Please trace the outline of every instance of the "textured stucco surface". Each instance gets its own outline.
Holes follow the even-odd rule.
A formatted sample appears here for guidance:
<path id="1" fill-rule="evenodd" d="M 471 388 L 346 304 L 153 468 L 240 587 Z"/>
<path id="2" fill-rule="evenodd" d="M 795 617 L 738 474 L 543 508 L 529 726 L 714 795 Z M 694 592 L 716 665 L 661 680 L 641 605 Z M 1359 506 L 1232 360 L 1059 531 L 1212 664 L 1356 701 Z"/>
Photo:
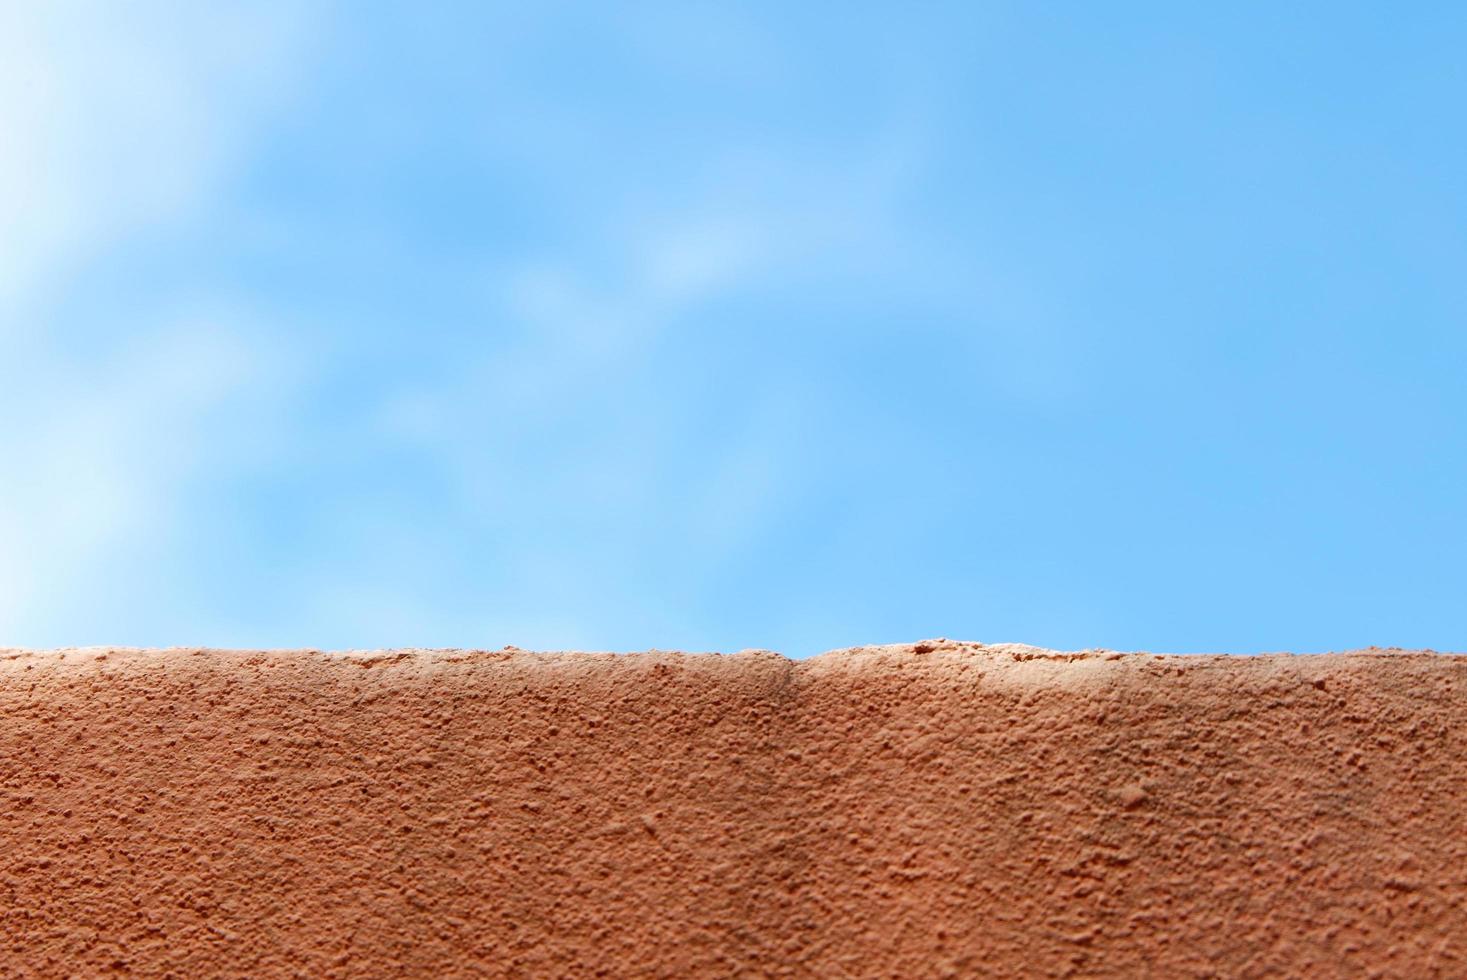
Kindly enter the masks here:
<path id="1" fill-rule="evenodd" d="M 338 656 L 308 652 L 88 651 L 0 653 L 0 975 L 9 976 L 576 976 L 1465 976 L 1467 961 L 1467 657 L 1385 652 L 1253 659 L 1051 652 L 939 642 L 838 652 L 796 663 L 766 652 L 722 656 L 408 652 Z"/>

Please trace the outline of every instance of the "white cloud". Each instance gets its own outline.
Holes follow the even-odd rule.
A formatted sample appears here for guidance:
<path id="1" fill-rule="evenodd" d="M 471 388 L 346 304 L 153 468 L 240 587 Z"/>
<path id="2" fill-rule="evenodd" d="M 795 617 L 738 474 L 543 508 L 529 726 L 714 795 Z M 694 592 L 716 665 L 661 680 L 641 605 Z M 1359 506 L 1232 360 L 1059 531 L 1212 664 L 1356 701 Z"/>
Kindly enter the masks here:
<path id="1" fill-rule="evenodd" d="M 310 4 L 256 4 L 110 3 L 105 0 L 55 0 L 43 3 L 0 3 L 0 128 L 6 149 L 0 155 L 0 324 L 29 310 L 82 261 L 133 232 L 183 219 L 203 203 L 249 139 L 263 112 L 282 96 L 308 35 Z"/>
<path id="2" fill-rule="evenodd" d="M 383 437 L 426 450 L 448 478 L 443 489 L 455 522 L 471 534 L 490 528 L 526 600 L 557 595 L 577 606 L 611 603 L 605 580 L 622 563 L 646 561 L 651 542 L 635 552 L 634 543 L 660 521 L 693 546 L 705 572 L 737 558 L 809 475 L 798 459 L 811 391 L 751 387 L 746 398 L 727 404 L 728 430 L 687 457 L 687 422 L 667 400 L 648 390 L 648 366 L 670 330 L 698 328 L 698 313 L 733 296 L 859 268 L 875 276 L 894 250 L 910 254 L 922 247 L 917 234 L 892 217 L 901 177 L 878 162 L 847 161 L 844 180 L 823 181 L 788 160 L 755 167 L 742 158 L 718 172 L 700 196 L 589 216 L 585 240 L 598 244 L 493 273 L 500 290 L 497 320 L 513 324 L 509 337 L 424 386 L 384 392 L 378 420 Z M 531 531 L 545 514 L 557 515 L 552 527 Z"/>
<path id="3" fill-rule="evenodd" d="M 347 622 L 375 641 L 456 634 L 562 646 L 586 641 L 585 623 L 605 630 L 620 602 L 665 625 L 681 614 L 672 596 L 661 610 L 645 594 L 617 596 L 605 573 L 639 545 L 646 525 L 665 521 L 712 566 L 770 523 L 800 478 L 801 417 L 818 391 L 750 392 L 687 472 L 687 421 L 647 374 L 670 330 L 695 328 L 701 312 L 745 291 L 879 282 L 925 301 L 972 280 L 969 264 L 948 255 L 906 207 L 927 155 L 929 133 L 901 122 L 817 150 L 818 141 L 772 136 L 699 150 L 685 180 L 627 182 L 586 162 L 585 143 L 598 121 L 531 97 L 516 109 L 490 98 L 504 139 L 554 180 L 557 200 L 585 203 L 570 238 L 516 269 L 494 270 L 493 336 L 517 339 L 487 344 L 431 378 L 384 377 L 358 388 L 364 401 L 380 390 L 376 431 L 366 432 L 360 452 L 370 461 L 386 439 L 424 450 L 444 476 L 441 507 L 427 517 L 393 499 L 328 508 L 344 539 L 370 542 L 369 555 L 351 563 L 326 550 L 274 574 L 300 634 L 265 639 L 330 643 Z M 59 344 L 47 311 L 93 258 L 208 217 L 265 124 L 288 96 L 314 29 L 304 1 L 221 4 L 63 0 L 0 3 L 0 318 L 0 461 L 0 640 L 74 641 L 79 612 L 109 588 L 146 589 L 137 569 L 184 529 L 196 485 L 232 448 L 219 445 L 216 418 L 259 385 L 279 385 L 277 362 L 256 347 L 258 332 L 229 312 L 135 324 L 140 339 L 120 355 L 80 353 L 85 343 Z M 463 541 L 486 542 L 508 585 L 492 609 L 472 600 L 485 561 L 463 574 L 426 575 Z M 740 32 L 740 54 L 716 65 L 672 36 L 647 39 L 680 65 L 767 79 L 757 31 Z M 172 616 L 170 630 L 197 628 L 156 595 L 143 602 L 152 616 Z M 247 608 L 238 624 L 252 643 L 263 636 Z M 726 51 L 730 32 L 721 26 L 702 39 Z M 159 636 L 107 633 L 94 639 L 156 642 Z M 402 229 L 364 225 L 358 232 L 391 238 Z M 362 435 L 352 407 L 338 433 Z"/>
<path id="4" fill-rule="evenodd" d="M 6 478 L 0 485 L 0 626 L 7 634 L 47 639 L 64 634 L 63 623 L 85 616 L 85 596 L 134 590 L 149 575 L 147 558 L 164 546 L 189 480 L 203 468 L 221 463 L 228 449 L 208 442 L 207 431 L 215 411 L 235 400 L 248 382 L 257 381 L 263 363 L 234 330 L 208 319 L 184 321 L 97 364 L 80 365 L 65 359 L 36 355 L 26 358 L 24 373 L 6 370 L 0 408 L 8 422 L 0 438 Z M 133 569 L 117 567 L 130 559 Z"/>
<path id="5" fill-rule="evenodd" d="M 209 437 L 211 421 L 264 367 L 261 351 L 232 313 L 158 318 L 123 311 L 108 325 L 61 323 L 52 300 L 74 289 L 88 261 L 205 215 L 286 91 L 309 36 L 309 4 L 215 4 L 55 0 L 43 3 L 0 3 L 0 324 L 0 642 L 74 643 L 87 616 L 116 593 L 134 596 L 147 588 L 148 565 L 169 540 L 189 486 L 223 451 Z M 176 307 L 174 297 L 148 297 L 143 309 Z M 129 337 L 114 350 L 98 350 L 103 338 Z"/>

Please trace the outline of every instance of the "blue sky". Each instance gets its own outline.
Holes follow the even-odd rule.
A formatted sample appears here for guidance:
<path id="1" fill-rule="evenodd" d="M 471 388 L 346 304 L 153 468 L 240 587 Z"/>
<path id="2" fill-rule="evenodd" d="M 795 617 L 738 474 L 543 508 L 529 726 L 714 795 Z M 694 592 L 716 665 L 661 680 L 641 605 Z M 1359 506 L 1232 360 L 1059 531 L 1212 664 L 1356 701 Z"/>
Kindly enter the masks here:
<path id="1" fill-rule="evenodd" d="M 1467 650 L 1467 135 L 1467 9 L 1458 4 L 631 4 L 154 4 L 0 3 L 0 645 L 404 646 L 818 650 L 931 636 L 1168 651 L 1321 650 L 1379 644 Z"/>

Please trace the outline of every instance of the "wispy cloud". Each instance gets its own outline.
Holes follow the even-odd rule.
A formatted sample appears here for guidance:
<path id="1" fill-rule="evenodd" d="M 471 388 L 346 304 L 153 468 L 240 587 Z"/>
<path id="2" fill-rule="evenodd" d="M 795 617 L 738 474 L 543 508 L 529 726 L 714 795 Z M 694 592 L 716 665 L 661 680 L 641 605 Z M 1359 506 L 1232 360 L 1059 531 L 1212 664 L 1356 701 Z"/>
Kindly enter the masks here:
<path id="1" fill-rule="evenodd" d="M 91 0 L 60 0 L 54 3 L 7 3 L 0 6 L 0 123 L 7 149 L 0 156 L 0 323 L 34 307 L 46 288 L 87 258 L 131 233 L 181 220 L 207 204 L 209 193 L 245 152 L 262 114 L 285 95 L 308 31 L 312 4 L 265 3 L 227 7 L 157 2 L 121 5 Z"/>
<path id="2" fill-rule="evenodd" d="M 143 598 L 171 545 L 188 488 L 203 470 L 231 467 L 231 448 L 209 438 L 210 429 L 260 377 L 262 363 L 237 330 L 215 319 L 186 319 L 130 343 L 104 360 L 85 362 L 34 352 L 24 360 L 24 371 L 4 370 L 0 408 L 7 422 L 0 440 L 6 478 L 0 485 L 0 626 L 10 635 L 42 641 L 63 631 L 57 627 L 81 628 L 112 599 Z"/>
<path id="3" fill-rule="evenodd" d="M 152 297 L 137 310 L 104 311 L 109 328 L 71 322 L 60 303 L 79 289 L 88 263 L 207 217 L 215 197 L 248 155 L 268 113 L 283 98 L 310 31 L 310 5 L 275 3 L 226 7 L 168 3 L 63 2 L 0 4 L 0 128 L 7 148 L 0 156 L 0 490 L 0 637 L 9 642 L 55 643 L 89 636 L 88 620 L 108 616 L 113 630 L 95 640 L 125 641 L 116 628 L 140 621 L 126 612 L 170 585 L 148 582 L 174 543 L 190 484 L 211 466 L 228 465 L 228 449 L 209 435 L 210 427 L 268 367 L 257 334 L 228 299 Z"/>
<path id="4" fill-rule="evenodd" d="M 689 343 L 712 352 L 761 325 L 729 323 L 727 311 L 790 289 L 921 290 L 903 268 L 937 245 L 902 221 L 900 201 L 907 175 L 883 158 L 845 159 L 841 179 L 791 179 L 810 170 L 790 161 L 734 161 L 714 169 L 702 193 L 647 200 L 630 215 L 614 204 L 586 216 L 575 246 L 484 269 L 490 300 L 480 315 L 487 326 L 426 384 L 397 383 L 381 393 L 377 417 L 382 442 L 414 448 L 434 483 L 449 552 L 469 541 L 491 543 L 495 583 L 472 635 L 569 646 L 598 631 L 622 642 L 698 642 L 709 635 L 688 597 L 750 558 L 811 489 L 810 438 L 825 421 L 823 379 L 772 357 L 741 385 L 722 380 L 717 391 L 690 390 L 686 376 L 726 374 L 715 364 L 689 363 L 673 352 Z M 402 581 L 394 605 L 405 616 L 418 609 L 420 633 L 465 619 L 453 608 L 466 600 L 439 581 Z M 340 584 L 322 575 L 318 590 L 335 596 Z M 390 534 L 377 557 L 392 563 Z"/>
<path id="5" fill-rule="evenodd" d="M 773 359 L 760 370 L 774 381 L 694 391 L 680 375 L 723 374 L 678 354 L 694 336 L 711 352 L 757 326 L 728 323 L 728 311 L 779 296 L 899 296 L 910 306 L 962 306 L 951 253 L 909 207 L 932 148 L 923 115 L 904 103 L 875 112 L 874 128 L 832 141 L 771 132 L 719 138 L 678 161 L 623 175 L 581 163 L 587 133 L 609 134 L 591 106 L 542 98 L 519 71 L 492 98 L 488 139 L 523 177 L 542 172 L 554 199 L 580 207 L 570 228 L 545 215 L 541 246 L 479 263 L 480 305 L 463 304 L 454 357 L 427 374 L 387 370 L 351 392 L 358 403 L 327 406 L 324 390 L 279 432 L 277 451 L 299 469 L 285 481 L 325 477 L 313 448 L 364 475 L 360 486 L 329 485 L 253 521 L 300 520 L 313 536 L 256 594 L 275 609 L 275 632 L 247 622 L 237 602 L 184 615 L 178 602 L 142 602 L 155 627 L 225 631 L 244 642 L 403 642 L 498 637 L 522 643 L 695 642 L 707 634 L 690 596 L 747 556 L 819 477 L 804 457 L 823 416 L 823 379 Z M 25 374 L 4 405 L 15 425 L 0 440 L 7 466 L 27 476 L 0 491 L 0 532 L 8 544 L 0 625 L 33 640 L 78 636 L 79 604 L 131 579 L 114 573 L 129 562 L 174 560 L 200 546 L 188 510 L 209 468 L 230 465 L 217 438 L 220 417 L 249 415 L 261 391 L 280 393 L 282 367 L 252 319 L 218 296 L 199 314 L 176 315 L 168 297 L 154 297 L 110 334 L 134 337 L 117 352 L 60 342 L 65 326 L 51 304 L 95 258 L 211 219 L 272 113 L 289 104 L 292 77 L 312 43 L 312 17 L 291 4 L 194 10 L 157 4 L 120 12 L 101 3 L 5 10 L 1 46 L 7 129 L 24 136 L 0 173 L 0 311 Z M 731 31 L 672 22 L 622 39 L 639 64 L 721 85 L 768 87 L 797 67 L 768 35 L 742 23 L 738 55 L 716 63 L 696 49 Z M 370 208 L 351 215 L 352 237 L 369 233 L 413 257 L 421 229 L 374 221 Z M 390 491 L 399 449 L 417 469 L 411 500 Z M 329 220 L 310 247 L 328 255 L 350 248 Z M 278 542 L 243 560 L 284 557 Z M 677 181 L 645 179 L 681 167 Z"/>

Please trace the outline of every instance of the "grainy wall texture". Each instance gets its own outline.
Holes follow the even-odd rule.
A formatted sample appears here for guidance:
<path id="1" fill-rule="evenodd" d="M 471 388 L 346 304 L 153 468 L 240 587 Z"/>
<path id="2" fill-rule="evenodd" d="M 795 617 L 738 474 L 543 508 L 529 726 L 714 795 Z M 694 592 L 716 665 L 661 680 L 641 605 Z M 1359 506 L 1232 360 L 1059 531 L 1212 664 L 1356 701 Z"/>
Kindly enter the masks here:
<path id="1" fill-rule="evenodd" d="M 935 642 L 843 651 L 796 663 L 770 653 L 598 655 L 444 651 L 335 656 L 311 652 L 87 651 L 0 654 L 0 976 L 663 976 L 1443 976 L 1467 976 L 1467 657 L 1392 652 L 1247 658 L 1082 654 Z"/>

